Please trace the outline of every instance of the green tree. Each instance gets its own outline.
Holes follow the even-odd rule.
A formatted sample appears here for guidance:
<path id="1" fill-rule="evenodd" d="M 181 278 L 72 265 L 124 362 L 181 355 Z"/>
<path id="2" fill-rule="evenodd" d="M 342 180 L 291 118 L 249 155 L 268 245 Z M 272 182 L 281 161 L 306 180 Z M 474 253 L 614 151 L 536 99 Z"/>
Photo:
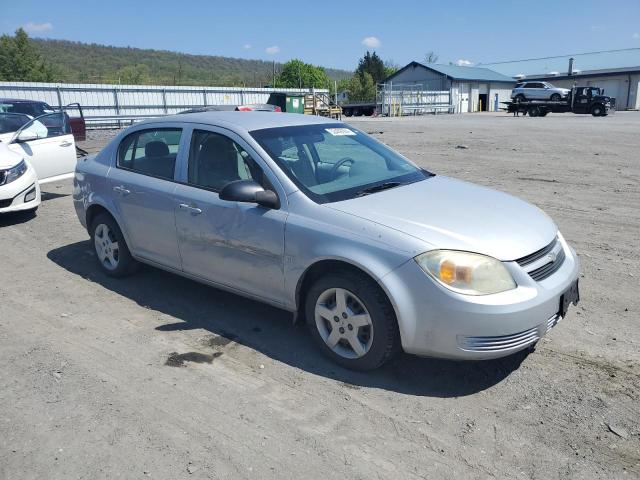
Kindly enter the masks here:
<path id="1" fill-rule="evenodd" d="M 282 66 L 282 70 L 276 81 L 277 87 L 296 88 L 329 88 L 332 83 L 323 68 L 309 64 L 297 59 L 293 59 Z"/>
<path id="2" fill-rule="evenodd" d="M 125 85 L 142 85 L 151 83 L 151 79 L 150 68 L 145 64 L 136 64 L 134 65 L 127 65 L 117 70 L 114 74 L 112 80 L 113 83 L 117 83 Z"/>
<path id="3" fill-rule="evenodd" d="M 371 101 L 376 99 L 376 84 L 373 79 L 373 77 L 367 72 L 362 73 L 364 74 L 355 73 L 349 81 L 347 90 L 348 92 L 349 101 Z"/>
<path id="4" fill-rule="evenodd" d="M 0 79 L 12 81 L 53 81 L 55 73 L 52 67 L 46 63 L 35 45 L 32 43 L 27 34 L 22 28 L 19 28 L 13 37 L 6 35 L 0 36 Z"/>
<path id="5" fill-rule="evenodd" d="M 385 78 L 385 79 L 398 71 L 400 67 L 394 62 L 392 60 L 388 60 L 384 62 Z"/>
<path id="6" fill-rule="evenodd" d="M 385 66 L 383 61 L 377 54 L 376 52 L 371 53 L 367 51 L 364 57 L 359 60 L 358 66 L 356 69 L 356 74 L 360 75 L 362 80 L 364 73 L 368 73 L 372 78 L 375 84 L 382 82 L 386 77 Z"/>

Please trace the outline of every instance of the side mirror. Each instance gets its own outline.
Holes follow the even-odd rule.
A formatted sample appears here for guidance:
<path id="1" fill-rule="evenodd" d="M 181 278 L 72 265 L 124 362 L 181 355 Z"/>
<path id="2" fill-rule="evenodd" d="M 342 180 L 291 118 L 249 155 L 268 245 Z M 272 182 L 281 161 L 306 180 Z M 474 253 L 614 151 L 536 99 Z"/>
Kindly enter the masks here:
<path id="1" fill-rule="evenodd" d="M 248 203 L 256 203 L 267 208 L 276 209 L 280 209 L 280 202 L 275 192 L 265 189 L 255 181 L 249 180 L 238 180 L 226 184 L 222 189 L 219 195 L 220 200 Z"/>
<path id="2" fill-rule="evenodd" d="M 21 132 L 20 133 L 16 139 L 16 143 L 23 143 L 31 141 L 36 140 L 39 138 L 37 134 L 36 133 L 31 131 L 26 130 Z"/>

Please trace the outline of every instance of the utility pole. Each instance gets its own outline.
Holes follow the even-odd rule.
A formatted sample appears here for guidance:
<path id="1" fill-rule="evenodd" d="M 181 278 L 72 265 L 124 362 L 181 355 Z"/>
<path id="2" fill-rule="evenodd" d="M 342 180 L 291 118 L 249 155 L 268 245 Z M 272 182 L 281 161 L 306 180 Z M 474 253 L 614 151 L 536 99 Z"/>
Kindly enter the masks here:
<path id="1" fill-rule="evenodd" d="M 272 88 L 275 88 L 276 80 L 276 73 L 275 60 L 273 60 L 273 75 Z"/>

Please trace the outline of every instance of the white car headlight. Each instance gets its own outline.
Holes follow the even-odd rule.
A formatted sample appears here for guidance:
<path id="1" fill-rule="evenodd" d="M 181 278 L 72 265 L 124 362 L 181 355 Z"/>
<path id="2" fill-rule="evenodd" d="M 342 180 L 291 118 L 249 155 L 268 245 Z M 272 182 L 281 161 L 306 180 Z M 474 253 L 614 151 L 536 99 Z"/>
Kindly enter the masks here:
<path id="1" fill-rule="evenodd" d="M 5 184 L 10 183 L 20 177 L 26 172 L 27 168 L 26 162 L 23 159 L 19 164 L 5 171 Z"/>
<path id="2" fill-rule="evenodd" d="M 448 289 L 460 293 L 470 295 L 484 295 L 497 293 L 513 289 L 517 286 L 511 275 L 503 264 L 497 259 L 484 255 L 466 252 L 449 250 L 434 250 L 417 256 L 415 259 L 418 264 L 426 273 Z"/>

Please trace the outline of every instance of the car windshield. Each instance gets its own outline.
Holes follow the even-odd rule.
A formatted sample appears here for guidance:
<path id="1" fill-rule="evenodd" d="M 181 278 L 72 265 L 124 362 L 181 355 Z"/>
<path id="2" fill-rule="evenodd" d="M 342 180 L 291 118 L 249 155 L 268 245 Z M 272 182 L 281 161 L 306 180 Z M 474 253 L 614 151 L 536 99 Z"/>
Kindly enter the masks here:
<path id="1" fill-rule="evenodd" d="M 331 124 L 307 125 L 264 129 L 250 132 L 252 136 L 298 187 L 314 201 L 322 203 L 344 200 L 423 180 L 433 175 L 417 167 L 400 155 L 372 138 L 356 129 L 341 123 Z"/>

